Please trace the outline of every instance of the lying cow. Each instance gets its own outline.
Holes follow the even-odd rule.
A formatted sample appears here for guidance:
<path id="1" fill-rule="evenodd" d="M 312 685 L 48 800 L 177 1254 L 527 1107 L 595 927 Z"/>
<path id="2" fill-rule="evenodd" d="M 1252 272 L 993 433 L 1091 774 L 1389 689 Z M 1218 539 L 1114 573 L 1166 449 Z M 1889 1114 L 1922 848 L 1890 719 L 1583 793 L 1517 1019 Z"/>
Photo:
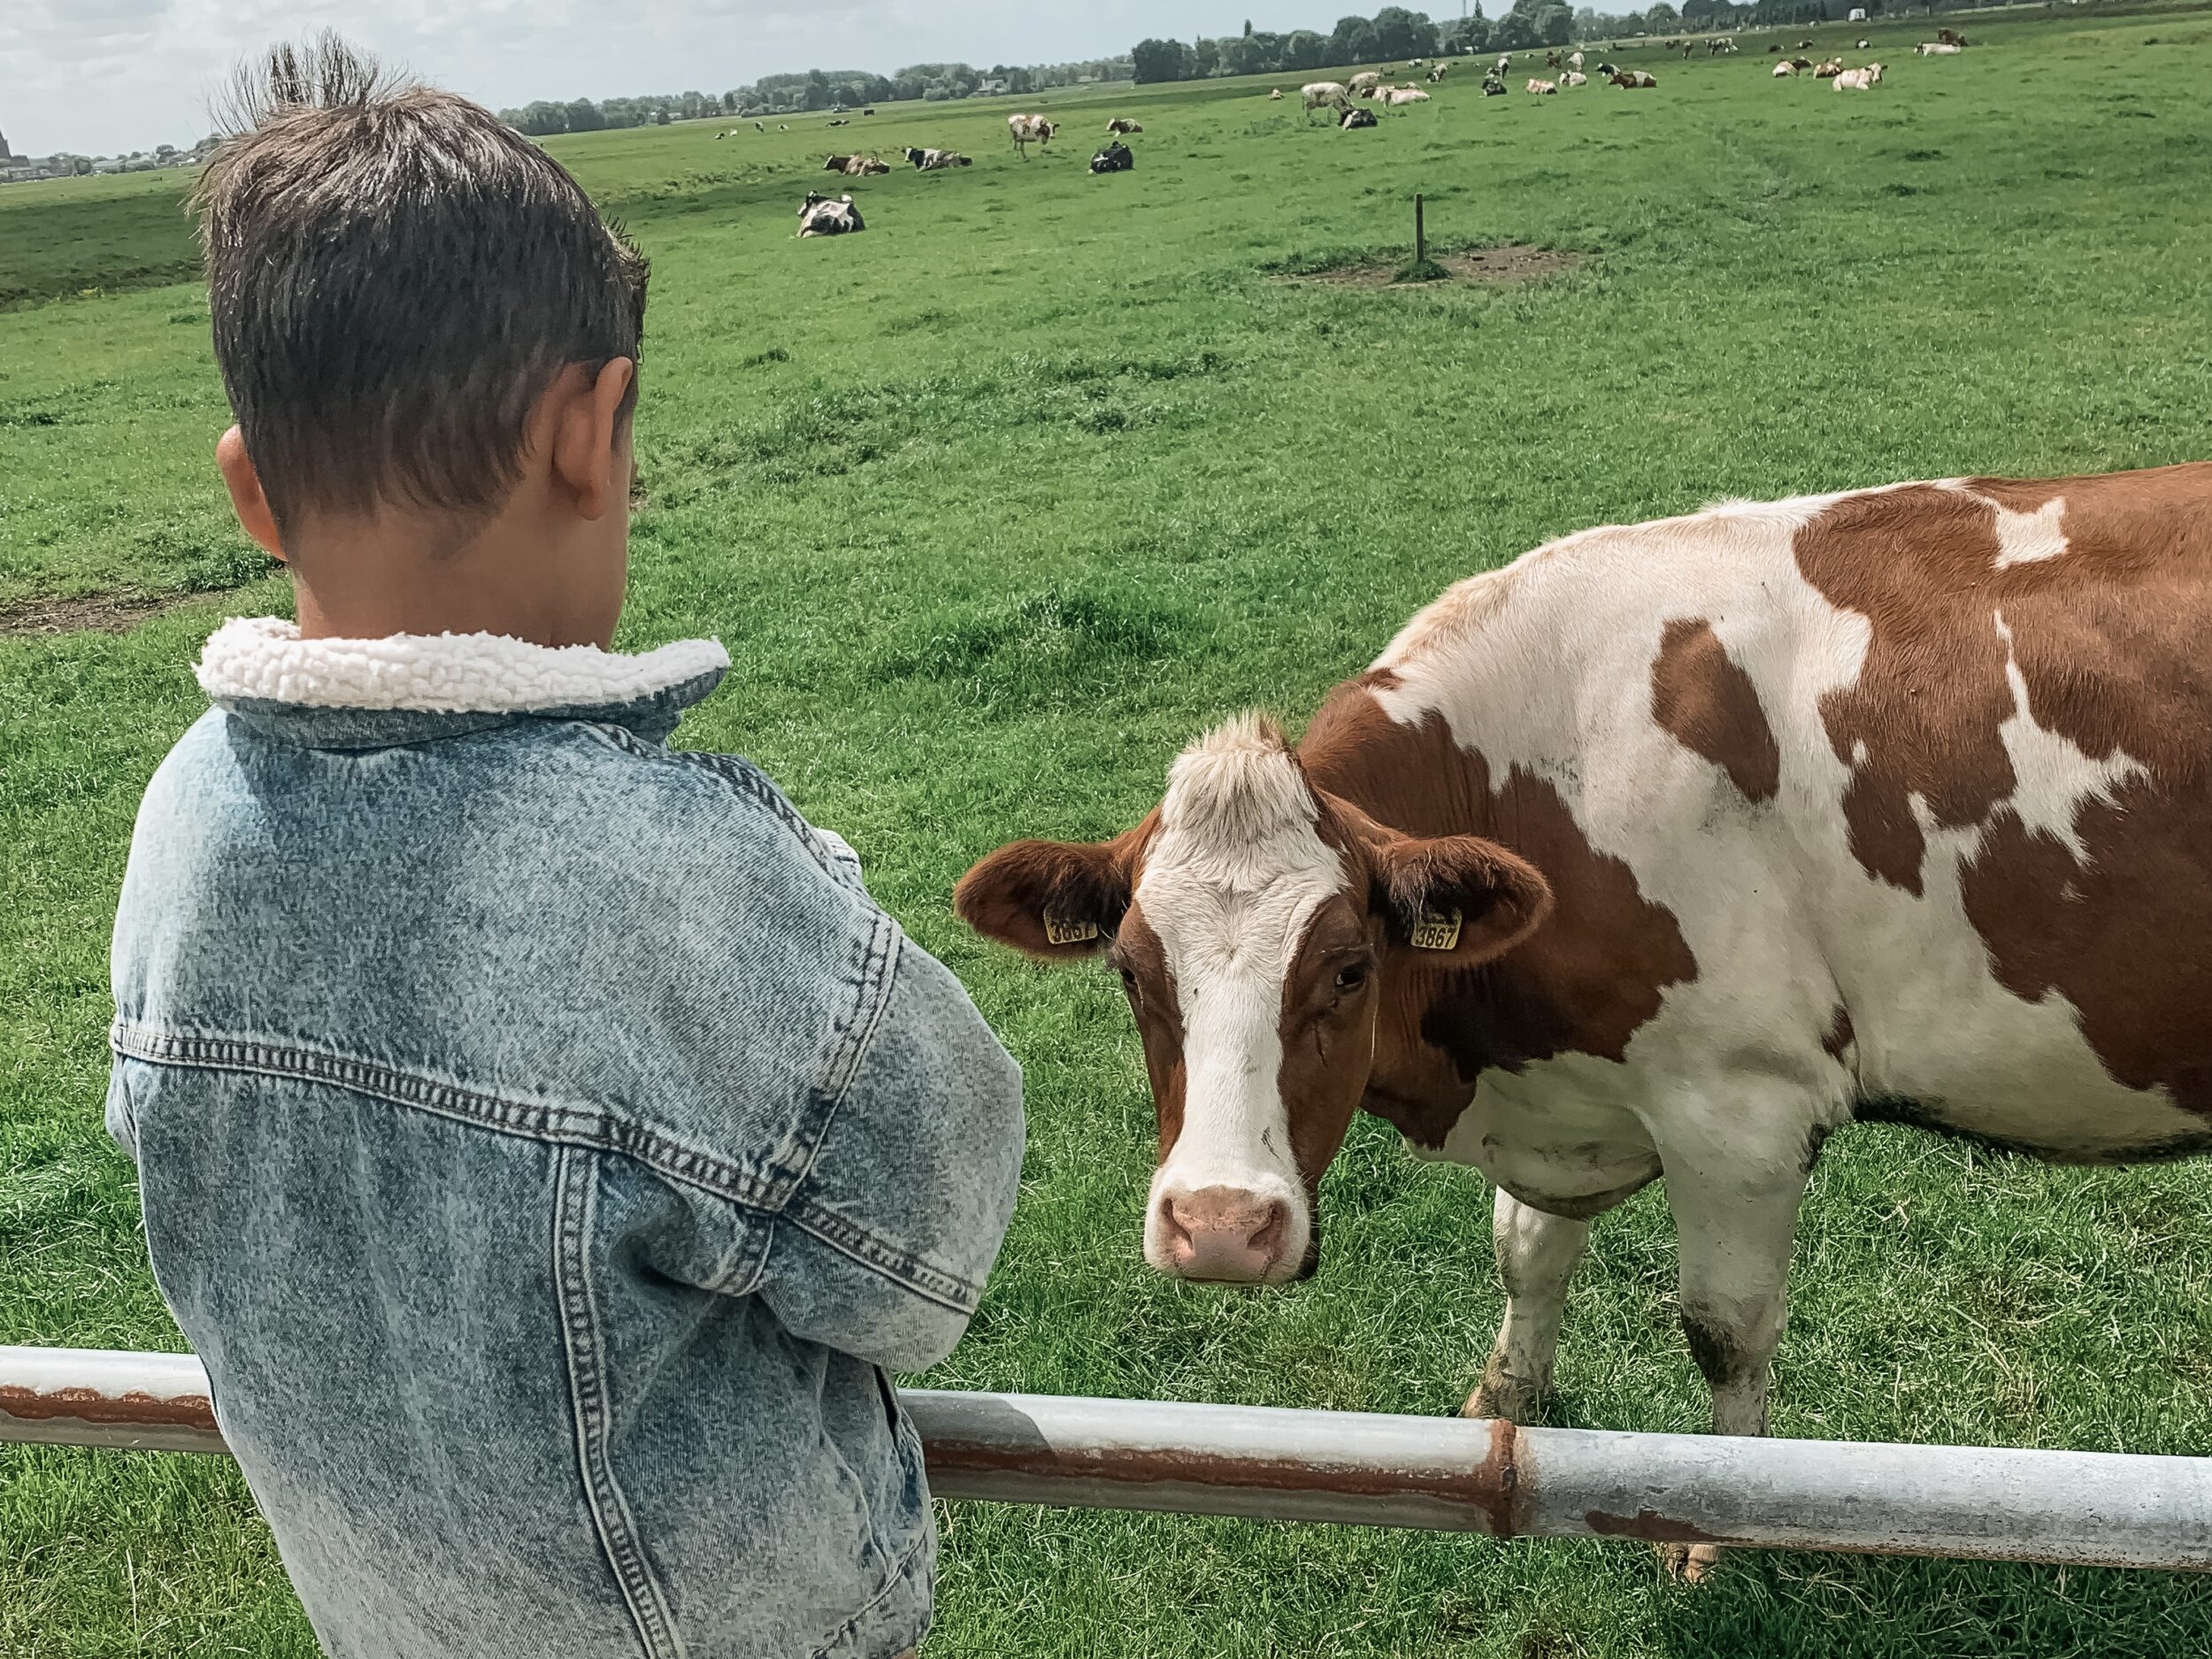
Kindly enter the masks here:
<path id="1" fill-rule="evenodd" d="M 1342 82 L 1323 81 L 1305 84 L 1301 89 L 1302 104 L 1310 121 L 1312 111 L 1318 108 L 1329 108 L 1341 111 L 1349 108 L 1349 94 Z"/>
<path id="2" fill-rule="evenodd" d="M 1281 101 L 1283 95 L 1282 90 L 1279 88 L 1271 90 L 1268 96 L 1270 101 Z"/>
<path id="3" fill-rule="evenodd" d="M 1915 49 L 1917 55 L 1924 57 L 1940 55 L 1957 55 L 1963 50 L 1960 45 L 1949 42 L 1920 42 Z"/>
<path id="4" fill-rule="evenodd" d="M 1595 73 L 1602 78 L 1609 79 L 1621 73 L 1616 65 L 1609 62 L 1601 62 L 1596 67 Z"/>
<path id="5" fill-rule="evenodd" d="M 1126 172 L 1133 169 L 1133 152 L 1125 144 L 1116 140 L 1094 156 L 1089 164 L 1089 171 L 1095 174 Z"/>
<path id="6" fill-rule="evenodd" d="M 1772 70 L 1771 78 L 1794 77 L 1801 73 L 1794 60 L 1786 60 L 1777 64 Z"/>
<path id="7" fill-rule="evenodd" d="M 1531 95 L 1542 96 L 1550 96 L 1557 94 L 1558 87 L 1555 81 L 1531 78 L 1526 81 L 1525 89 Z"/>
<path id="8" fill-rule="evenodd" d="M 1508 90 L 1507 85 L 1494 73 L 1486 76 L 1481 87 L 1481 91 L 1484 96 L 1504 96 Z"/>
<path id="9" fill-rule="evenodd" d="M 1647 72 L 1640 71 L 1617 72 L 1611 78 L 1612 85 L 1630 88 L 1655 88 L 1657 83 L 1655 76 Z"/>
<path id="10" fill-rule="evenodd" d="M 889 173 L 890 165 L 875 157 L 856 154 L 846 156 L 832 156 L 826 160 L 825 170 L 839 173 L 846 176 L 873 176 Z"/>
<path id="11" fill-rule="evenodd" d="M 1379 122 L 1374 111 L 1369 109 L 1355 107 L 1342 111 L 1339 122 L 1341 131 L 1377 127 Z"/>
<path id="12" fill-rule="evenodd" d="M 1964 35 L 1947 27 L 1939 27 L 1936 33 L 1939 43 L 1949 44 L 1963 49 L 1970 43 Z"/>
<path id="13" fill-rule="evenodd" d="M 1833 86 L 1836 90 L 1870 90 L 1882 81 L 1885 65 L 1876 63 L 1859 69 L 1846 70 L 1834 78 Z"/>
<path id="14" fill-rule="evenodd" d="M 1185 1278 L 1276 1284 L 1315 1271 L 1317 1193 L 1356 1110 L 1375 1113 L 1429 1154 L 1479 1168 L 1493 1183 L 1504 1323 L 1467 1414 L 1527 1420 L 1550 1384 L 1561 1304 L 1593 1220 L 1662 1176 L 1678 1234 L 1679 1312 L 1721 1433 L 1763 1433 L 1799 1206 L 1826 1136 L 1855 1120 L 1908 1124 L 2064 1163 L 2119 1163 L 2212 1151 L 2212 778 L 2202 740 L 2212 696 L 2212 463 L 2096 478 L 1915 483 L 1585 531 L 1455 587 L 1409 622 L 1366 672 L 1332 691 L 1294 748 L 1257 717 L 1237 718 L 1184 750 L 1156 810 L 1107 842 L 1015 841 L 979 862 L 957 887 L 956 910 L 978 932 L 1047 962 L 1102 956 L 1126 989 L 1158 1112 L 1158 1164 L 1143 1211 L 1146 1260 Z"/>
<path id="15" fill-rule="evenodd" d="M 1811 72 L 1816 80 L 1832 80 L 1843 72 L 1844 65 L 1839 58 L 1831 58 L 1816 66 Z"/>
<path id="16" fill-rule="evenodd" d="M 1021 159 L 1027 159 L 1027 146 L 1033 142 L 1042 150 L 1048 150 L 1049 140 L 1057 134 L 1057 125 L 1036 114 L 1017 114 L 1009 118 L 1008 122 L 1013 147 Z"/>
<path id="17" fill-rule="evenodd" d="M 849 193 L 834 199 L 810 192 L 799 213 L 801 227 L 798 235 L 802 238 L 837 235 L 862 231 L 865 228 L 864 219 Z"/>
<path id="18" fill-rule="evenodd" d="M 1578 88 L 1586 85 L 1588 77 L 1585 73 L 1571 70 L 1564 73 L 1560 78 L 1561 88 Z"/>
<path id="19" fill-rule="evenodd" d="M 1117 118 L 1110 121 L 1107 130 L 1109 136 L 1141 134 L 1144 130 L 1141 123 L 1132 119 Z"/>
<path id="20" fill-rule="evenodd" d="M 972 158 L 950 150 L 908 147 L 903 153 L 916 170 L 933 170 L 972 165 Z"/>
<path id="21" fill-rule="evenodd" d="M 1417 87 L 1405 86 L 1385 88 L 1382 95 L 1383 100 L 1390 107 L 1401 107 L 1420 102 L 1431 101 L 1431 94 Z"/>

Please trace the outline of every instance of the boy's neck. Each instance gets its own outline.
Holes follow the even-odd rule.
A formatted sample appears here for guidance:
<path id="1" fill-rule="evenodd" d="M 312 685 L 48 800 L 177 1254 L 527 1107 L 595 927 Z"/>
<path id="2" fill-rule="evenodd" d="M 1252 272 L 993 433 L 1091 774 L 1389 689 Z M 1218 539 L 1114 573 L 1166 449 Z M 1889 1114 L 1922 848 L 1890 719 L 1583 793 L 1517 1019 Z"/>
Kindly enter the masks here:
<path id="1" fill-rule="evenodd" d="M 490 518 L 457 518 L 447 514 L 385 511 L 368 518 L 318 518 L 288 538 L 287 554 L 295 586 L 298 625 L 303 638 L 375 638 L 394 634 L 497 634 L 550 647 L 611 644 L 620 608 L 626 561 L 602 535 L 575 534 L 576 519 L 533 511 L 528 502 L 511 501 Z"/>

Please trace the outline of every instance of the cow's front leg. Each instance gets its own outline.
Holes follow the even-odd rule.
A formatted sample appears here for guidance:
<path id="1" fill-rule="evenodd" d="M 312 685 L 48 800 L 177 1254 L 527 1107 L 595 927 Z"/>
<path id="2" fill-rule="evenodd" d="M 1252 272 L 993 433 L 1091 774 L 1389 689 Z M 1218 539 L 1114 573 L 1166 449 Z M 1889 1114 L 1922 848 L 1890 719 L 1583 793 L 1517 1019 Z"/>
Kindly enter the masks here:
<path id="1" fill-rule="evenodd" d="M 1569 1283 L 1588 1240 L 1589 1222 L 1556 1217 L 1522 1203 L 1500 1187 L 1494 1194 L 1494 1245 L 1501 1280 L 1507 1295 L 1505 1315 L 1481 1382 L 1463 1405 L 1462 1415 L 1470 1417 L 1503 1417 L 1520 1424 L 1532 1420 L 1550 1388 L 1563 1303 Z"/>
<path id="2" fill-rule="evenodd" d="M 1763 1436 L 1768 1429 L 1771 1362 L 1786 1326 L 1786 1283 L 1798 1214 L 1809 1171 L 1800 1146 L 1775 1148 L 1771 1158 L 1743 1148 L 1725 1164 L 1666 1164 L 1667 1194 L 1678 1226 L 1679 1311 L 1690 1351 L 1710 1390 L 1714 1433 Z M 1671 1566 L 1694 1581 L 1717 1559 L 1714 1545 L 1672 1546 L 1663 1551 Z"/>

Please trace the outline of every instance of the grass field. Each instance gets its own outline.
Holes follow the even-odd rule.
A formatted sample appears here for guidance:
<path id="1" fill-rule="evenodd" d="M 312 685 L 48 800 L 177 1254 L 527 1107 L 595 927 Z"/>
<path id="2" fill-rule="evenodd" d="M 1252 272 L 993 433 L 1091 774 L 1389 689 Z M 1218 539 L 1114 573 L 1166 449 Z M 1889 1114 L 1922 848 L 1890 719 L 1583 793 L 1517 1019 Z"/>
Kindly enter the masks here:
<path id="1" fill-rule="evenodd" d="M 750 753 L 861 851 L 879 896 L 958 970 L 1028 1070 L 1033 1133 L 1021 1207 L 982 1314 L 935 1384 L 1444 1413 L 1466 1393 L 1498 1317 L 1480 1179 L 1413 1161 L 1380 1125 L 1360 1124 L 1324 1189 L 1329 1248 L 1316 1280 L 1266 1296 L 1178 1286 L 1142 1268 L 1137 1230 L 1152 1127 L 1133 1032 L 1108 974 L 1033 972 L 975 943 L 949 918 L 949 887 L 972 858 L 1016 833 L 1110 833 L 1154 802 L 1169 757 L 1206 721 L 1255 703 L 1296 718 L 1443 585 L 1571 528 L 1751 496 L 1975 472 L 2036 473 L 2153 465 L 2202 456 L 2211 415 L 2212 215 L 2205 210 L 2212 17 L 2172 13 L 1977 19 L 1985 49 L 1924 63 L 1904 24 L 1819 27 L 1815 56 L 1870 33 L 1891 81 L 1867 97 L 1770 78 L 1762 35 L 1736 60 L 1658 62 L 1659 88 L 1484 100 L 1465 71 L 1409 115 L 1342 134 L 1233 81 L 1052 100 L 1069 128 L 1048 158 L 1017 162 L 998 106 L 895 106 L 845 129 L 703 123 L 554 143 L 654 257 L 629 645 L 715 633 L 737 664 L 684 741 Z M 209 456 L 227 419 L 198 291 L 182 282 L 177 175 L 0 191 L 0 295 L 65 296 L 0 312 L 0 622 L 60 597 L 179 601 L 132 630 L 0 639 L 0 1341 L 176 1347 L 144 1264 L 129 1167 L 102 1135 L 106 933 L 134 803 L 153 764 L 202 705 L 188 666 L 218 618 L 287 603 L 228 522 Z M 1694 1592 L 1665 1580 L 1647 1550 L 967 1506 L 950 1507 L 935 1659 L 1136 1655 L 2171 1655 L 2212 1648 L 2212 1581 L 2177 1576 L 1748 1554 Z M 1870 1127 L 1832 1141 L 1805 1211 L 1774 1419 L 1781 1434 L 2212 1452 L 2212 1168 L 2065 1171 Z M 211 1460 L 0 1449 L 0 1655 L 310 1655 L 313 1647 L 235 1471 Z M 1700 1427 L 1704 1399 L 1677 1332 L 1664 1203 L 1650 1191 L 1601 1224 L 1570 1306 L 1555 1422 L 1674 1431 Z M 1286 274 L 1407 257 L 1415 191 L 1445 245 L 1537 244 L 1582 260 L 1540 283 L 1365 288 Z M 910 142 L 967 149 L 972 170 L 861 181 L 864 235 L 798 243 L 793 213 L 827 150 Z M 1082 165 L 1113 112 L 1143 120 L 1136 173 L 1094 179 Z"/>

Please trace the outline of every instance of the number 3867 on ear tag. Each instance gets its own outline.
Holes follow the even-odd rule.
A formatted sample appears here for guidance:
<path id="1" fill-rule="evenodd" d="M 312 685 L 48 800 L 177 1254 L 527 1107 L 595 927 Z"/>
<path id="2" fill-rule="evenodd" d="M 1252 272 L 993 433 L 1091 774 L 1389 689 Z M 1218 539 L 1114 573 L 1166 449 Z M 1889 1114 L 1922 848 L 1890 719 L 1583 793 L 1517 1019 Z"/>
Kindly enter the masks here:
<path id="1" fill-rule="evenodd" d="M 1438 951 L 1448 951 L 1454 949 L 1459 941 L 1463 926 L 1463 912 L 1455 908 L 1447 910 L 1425 907 L 1419 920 L 1410 931 L 1409 942 L 1417 949 Z"/>
<path id="2" fill-rule="evenodd" d="M 1094 921 L 1065 919 L 1048 913 L 1043 918 L 1045 934 L 1048 944 L 1058 947 L 1078 944 L 1094 940 L 1100 936 L 1101 929 Z"/>

